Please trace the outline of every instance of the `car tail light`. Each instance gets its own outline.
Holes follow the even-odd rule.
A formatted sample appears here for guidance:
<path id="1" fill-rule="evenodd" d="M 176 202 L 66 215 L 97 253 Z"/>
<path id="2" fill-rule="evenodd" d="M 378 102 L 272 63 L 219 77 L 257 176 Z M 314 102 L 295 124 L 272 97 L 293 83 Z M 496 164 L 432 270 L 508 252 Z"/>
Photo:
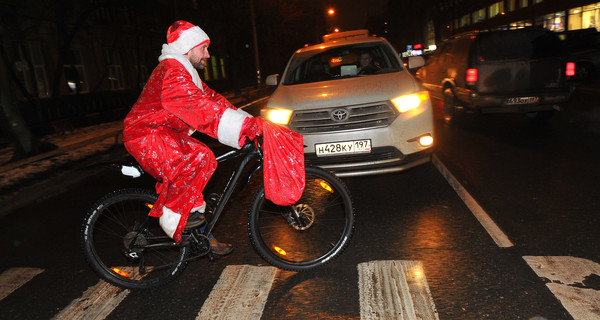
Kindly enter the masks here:
<path id="1" fill-rule="evenodd" d="M 472 83 L 477 82 L 478 78 L 478 70 L 475 68 L 471 68 L 466 70 L 466 81 Z"/>
<path id="2" fill-rule="evenodd" d="M 567 62 L 566 67 L 565 74 L 570 77 L 575 75 L 575 63 L 573 62 Z"/>

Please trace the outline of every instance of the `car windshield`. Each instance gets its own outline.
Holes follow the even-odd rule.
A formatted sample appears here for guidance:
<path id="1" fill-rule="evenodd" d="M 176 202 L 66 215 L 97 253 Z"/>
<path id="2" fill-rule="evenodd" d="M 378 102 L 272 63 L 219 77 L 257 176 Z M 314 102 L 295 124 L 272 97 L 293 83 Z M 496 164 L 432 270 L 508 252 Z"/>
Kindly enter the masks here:
<path id="1" fill-rule="evenodd" d="M 283 83 L 287 85 L 332 80 L 353 77 L 365 76 L 384 73 L 397 72 L 404 69 L 399 63 L 395 53 L 390 47 L 382 43 L 359 44 L 330 48 L 322 50 L 314 50 L 297 53 L 293 56 L 288 67 L 288 71 Z"/>

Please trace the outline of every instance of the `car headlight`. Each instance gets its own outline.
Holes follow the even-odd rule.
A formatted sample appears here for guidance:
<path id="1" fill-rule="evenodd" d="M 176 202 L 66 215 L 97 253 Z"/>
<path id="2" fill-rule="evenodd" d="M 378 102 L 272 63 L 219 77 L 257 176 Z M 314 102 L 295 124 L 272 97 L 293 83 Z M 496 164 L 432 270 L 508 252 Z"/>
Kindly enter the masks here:
<path id="1" fill-rule="evenodd" d="M 391 100 L 395 107 L 397 108 L 399 112 L 403 113 L 416 108 L 420 106 L 425 101 L 429 100 L 429 93 L 426 91 L 422 91 L 408 94 L 395 98 Z"/>
<path id="2" fill-rule="evenodd" d="M 282 109 L 264 109 L 262 110 L 261 111 L 261 115 L 267 120 L 277 124 L 287 125 L 293 112 L 292 110 Z"/>

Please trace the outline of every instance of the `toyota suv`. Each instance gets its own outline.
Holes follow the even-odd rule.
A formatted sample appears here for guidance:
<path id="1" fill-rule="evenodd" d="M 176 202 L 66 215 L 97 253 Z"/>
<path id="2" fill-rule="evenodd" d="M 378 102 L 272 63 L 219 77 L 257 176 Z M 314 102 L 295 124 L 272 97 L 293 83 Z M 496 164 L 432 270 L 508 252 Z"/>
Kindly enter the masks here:
<path id="1" fill-rule="evenodd" d="M 453 122 L 460 118 L 463 112 L 500 113 L 514 112 L 526 114 L 533 118 L 542 119 L 547 118 L 559 108 L 558 104 L 565 102 L 569 99 L 571 92 L 568 80 L 574 73 L 574 64 L 567 61 L 567 54 L 557 35 L 547 29 L 526 29 L 480 32 L 472 32 L 456 36 L 441 44 L 428 60 L 427 65 L 417 71 L 417 78 L 430 93 L 432 97 L 444 101 L 444 119 L 449 122 Z"/>
<path id="2" fill-rule="evenodd" d="M 433 114 L 428 92 L 421 87 L 403 65 L 398 54 L 385 39 L 369 36 L 367 30 L 358 30 L 325 35 L 323 43 L 298 49 L 291 57 L 281 77 L 274 75 L 267 77 L 266 84 L 278 86 L 270 98 L 265 109 L 261 110 L 261 116 L 273 122 L 282 124 L 303 135 L 305 147 L 305 162 L 332 171 L 341 177 L 388 173 L 404 170 L 430 161 L 433 142 Z M 408 62 L 413 67 L 423 65 L 423 59 L 412 59 Z M 363 68 L 361 64 L 361 57 L 371 65 Z"/>

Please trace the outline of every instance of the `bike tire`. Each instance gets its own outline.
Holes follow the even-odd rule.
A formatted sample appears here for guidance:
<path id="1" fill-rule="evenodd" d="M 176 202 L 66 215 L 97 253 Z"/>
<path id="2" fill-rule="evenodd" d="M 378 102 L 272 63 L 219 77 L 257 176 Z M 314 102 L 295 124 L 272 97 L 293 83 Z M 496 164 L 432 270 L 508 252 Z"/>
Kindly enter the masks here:
<path id="1" fill-rule="evenodd" d="M 320 168 L 314 167 L 306 167 L 306 185 L 302 196 L 296 204 L 289 206 L 278 206 L 265 198 L 264 185 L 260 186 L 254 196 L 249 214 L 248 228 L 251 242 L 261 257 L 271 264 L 284 270 L 299 271 L 309 270 L 326 264 L 339 255 L 348 245 L 354 229 L 355 212 L 350 193 L 344 183 L 336 176 Z M 292 215 L 294 210 L 300 214 L 295 220 Z"/>
<path id="2" fill-rule="evenodd" d="M 111 192 L 100 199 L 88 210 L 82 225 L 81 236 L 81 247 L 86 260 L 95 273 L 111 284 L 128 289 L 147 289 L 159 287 L 175 279 L 185 269 L 190 252 L 190 246 L 177 244 L 165 234 L 158 222 L 158 218 L 148 216 L 150 209 L 157 199 L 157 195 L 149 190 L 139 189 L 122 189 Z M 131 239 L 139 232 L 136 241 Z"/>

